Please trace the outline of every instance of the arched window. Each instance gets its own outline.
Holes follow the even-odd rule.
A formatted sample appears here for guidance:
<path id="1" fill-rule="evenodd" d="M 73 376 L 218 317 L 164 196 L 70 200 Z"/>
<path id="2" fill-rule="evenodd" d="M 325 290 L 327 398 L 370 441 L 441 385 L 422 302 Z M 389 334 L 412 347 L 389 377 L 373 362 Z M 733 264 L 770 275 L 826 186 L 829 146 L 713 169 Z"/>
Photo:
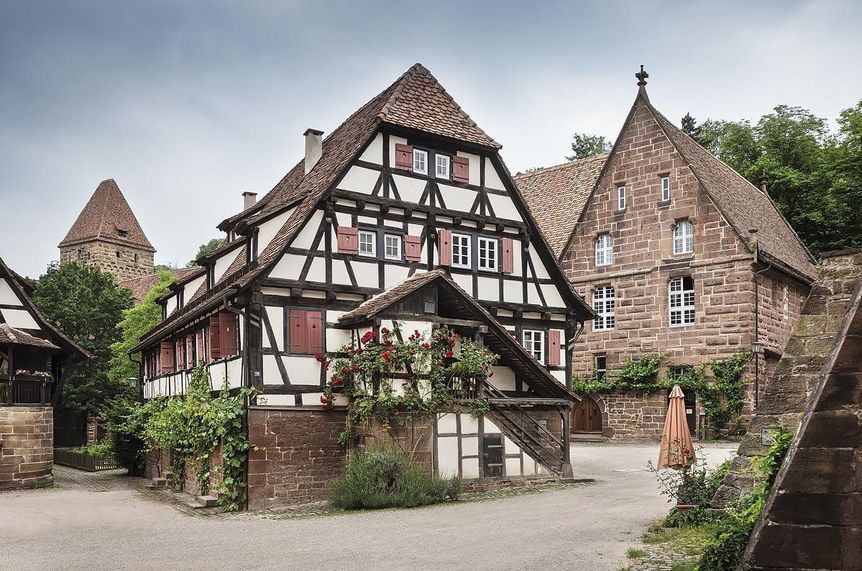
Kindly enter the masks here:
<path id="1" fill-rule="evenodd" d="M 681 326 L 695 323 L 695 297 L 692 277 L 678 277 L 670 280 L 668 288 L 669 298 L 669 318 L 670 326 Z"/>
<path id="2" fill-rule="evenodd" d="M 593 330 L 598 331 L 613 330 L 615 323 L 615 292 L 613 287 L 609 286 L 604 286 L 595 288 L 593 295 L 593 308 L 596 314 L 596 318 L 593 322 Z"/>
<path id="3" fill-rule="evenodd" d="M 595 262 L 596 266 L 612 265 L 613 259 L 613 245 L 611 236 L 607 234 L 598 236 L 595 246 Z"/>
<path id="4" fill-rule="evenodd" d="M 677 223 L 673 230 L 673 254 L 683 254 L 693 252 L 693 226 L 689 220 L 682 220 Z"/>

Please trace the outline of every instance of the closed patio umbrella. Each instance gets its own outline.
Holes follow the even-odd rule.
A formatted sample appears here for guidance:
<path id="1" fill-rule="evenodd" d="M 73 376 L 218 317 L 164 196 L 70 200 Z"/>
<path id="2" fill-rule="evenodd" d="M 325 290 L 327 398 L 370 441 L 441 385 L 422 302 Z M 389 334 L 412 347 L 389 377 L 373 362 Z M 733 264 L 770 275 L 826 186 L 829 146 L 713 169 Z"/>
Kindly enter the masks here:
<path id="1" fill-rule="evenodd" d="M 669 467 L 679 469 L 693 462 L 695 458 L 692 440 L 686 419 L 684 397 L 683 390 L 676 384 L 670 393 L 668 410 L 663 431 L 657 468 Z"/>

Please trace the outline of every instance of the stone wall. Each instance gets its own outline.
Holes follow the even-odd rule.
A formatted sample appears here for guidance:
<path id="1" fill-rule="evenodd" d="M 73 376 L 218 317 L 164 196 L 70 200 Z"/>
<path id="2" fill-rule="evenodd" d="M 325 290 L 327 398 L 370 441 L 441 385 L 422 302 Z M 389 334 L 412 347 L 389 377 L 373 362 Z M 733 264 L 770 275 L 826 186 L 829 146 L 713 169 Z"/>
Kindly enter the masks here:
<path id="1" fill-rule="evenodd" d="M 390 430 L 385 429 L 378 421 L 372 419 L 368 426 L 357 427 L 357 432 L 362 441 L 363 445 L 369 448 L 376 446 L 391 448 L 401 451 L 416 463 L 426 468 L 430 471 L 434 470 L 433 446 L 434 426 L 434 415 L 427 416 L 410 421 L 404 421 L 405 426 Z"/>
<path id="2" fill-rule="evenodd" d="M 249 510 L 295 505 L 327 499 L 329 482 L 340 473 L 345 453 L 338 440 L 346 424 L 346 411 L 338 410 L 302 409 L 298 407 L 279 407 L 253 406 L 249 408 L 248 421 L 250 441 L 253 448 L 249 456 L 248 483 Z"/>
<path id="3" fill-rule="evenodd" d="M 862 569 L 862 306 L 862 280 L 857 280 L 857 286 L 829 357 L 808 402 L 800 428 L 792 443 L 751 539 L 746 555 L 746 561 L 751 569 Z M 862 255 L 855 254 L 856 263 L 862 262 Z"/>
<path id="4" fill-rule="evenodd" d="M 650 394 L 628 391 L 620 391 L 612 393 L 596 395 L 592 397 L 598 405 L 602 414 L 602 435 L 615 440 L 628 441 L 643 441 L 660 442 L 667 410 L 667 399 L 664 391 Z"/>
<path id="5" fill-rule="evenodd" d="M 113 274 L 118 281 L 135 277 L 149 275 L 154 272 L 154 253 L 146 250 L 127 245 L 122 245 L 101 241 L 94 241 L 66 247 L 60 249 L 60 262 L 63 263 L 75 261 L 93 265 L 104 271 Z"/>
<path id="6" fill-rule="evenodd" d="M 0 406 L 0 490 L 45 486 L 53 483 L 52 469 L 53 465 L 53 410 L 49 407 Z"/>

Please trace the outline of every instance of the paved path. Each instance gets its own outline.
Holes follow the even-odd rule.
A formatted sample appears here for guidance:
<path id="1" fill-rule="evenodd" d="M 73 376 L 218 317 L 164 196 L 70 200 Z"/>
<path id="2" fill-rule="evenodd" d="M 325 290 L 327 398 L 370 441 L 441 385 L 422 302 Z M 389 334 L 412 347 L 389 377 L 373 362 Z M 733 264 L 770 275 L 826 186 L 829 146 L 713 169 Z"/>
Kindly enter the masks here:
<path id="1" fill-rule="evenodd" d="M 132 487 L 139 480 L 113 477 L 93 485 L 58 467 L 56 488 L 0 494 L 0 569 L 218 569 L 431 568 L 512 569 L 543 567 L 592 570 L 617 569 L 625 564 L 625 553 L 652 520 L 666 512 L 668 503 L 657 492 L 655 481 L 644 465 L 657 454 L 657 446 L 576 445 L 572 448 L 576 477 L 595 477 L 596 483 L 522 496 L 425 508 L 282 520 L 250 514 L 193 517 Z M 736 446 L 728 445 L 707 448 L 708 459 L 715 462 L 730 455 Z"/>

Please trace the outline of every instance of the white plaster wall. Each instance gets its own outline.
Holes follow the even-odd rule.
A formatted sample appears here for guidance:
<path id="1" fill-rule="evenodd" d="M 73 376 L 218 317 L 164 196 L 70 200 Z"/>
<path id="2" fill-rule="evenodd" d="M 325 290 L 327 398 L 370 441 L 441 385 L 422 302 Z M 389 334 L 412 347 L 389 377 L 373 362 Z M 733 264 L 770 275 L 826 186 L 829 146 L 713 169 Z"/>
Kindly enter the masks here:
<path id="1" fill-rule="evenodd" d="M 378 171 L 354 165 L 348 171 L 337 187 L 342 190 L 360 193 L 370 195 L 380 175 Z"/>
<path id="2" fill-rule="evenodd" d="M 397 188 L 402 201 L 410 203 L 418 204 L 424 191 L 427 181 L 396 174 L 394 174 L 393 179 Z"/>
<path id="3" fill-rule="evenodd" d="M 485 158 L 485 187 L 501 190 L 506 190 L 504 185 L 492 162 L 489 158 Z"/>
<path id="4" fill-rule="evenodd" d="M 407 141 L 405 138 L 391 135 L 389 137 L 389 160 L 391 169 L 396 167 L 395 159 L 395 153 L 396 145 L 399 144 L 406 145 Z"/>
<path id="5" fill-rule="evenodd" d="M 480 161 L 483 159 L 477 155 L 460 151 L 456 153 L 458 156 L 467 158 L 469 161 L 469 184 L 479 186 L 481 182 L 480 171 Z"/>
<path id="6" fill-rule="evenodd" d="M 270 273 L 269 276 L 275 278 L 290 279 L 294 280 L 299 279 L 305 258 L 306 257 L 290 253 L 282 255 L 282 257 Z"/>
<path id="7" fill-rule="evenodd" d="M 499 280 L 494 278 L 483 277 L 479 276 L 477 281 L 478 285 L 478 297 L 481 299 L 491 301 L 499 301 L 500 295 Z"/>
<path id="8" fill-rule="evenodd" d="M 516 377 L 514 372 L 511 368 L 503 366 L 494 366 L 492 368 L 493 376 L 488 379 L 488 382 L 497 389 L 505 391 L 514 391 L 516 388 Z"/>
<path id="9" fill-rule="evenodd" d="M 320 226 L 323 216 L 323 212 L 318 208 L 305 224 L 301 230 L 290 244 L 291 247 L 302 249 L 310 249 L 313 243 L 314 238 Z"/>
<path id="10" fill-rule="evenodd" d="M 375 288 L 379 287 L 377 263 L 373 263 L 352 261 L 351 264 L 359 287 L 364 287 Z"/>
<path id="11" fill-rule="evenodd" d="M 0 279 L 0 305 L 10 305 L 21 306 L 21 303 L 14 291 L 5 279 Z"/>
<path id="12" fill-rule="evenodd" d="M 176 309 L 177 307 L 177 299 L 176 295 L 173 295 L 166 300 L 166 313 L 169 317 Z"/>
<path id="13" fill-rule="evenodd" d="M 271 219 L 266 221 L 258 226 L 258 251 L 263 252 L 278 232 L 284 225 L 295 210 L 295 208 L 291 208 Z"/>
<path id="14" fill-rule="evenodd" d="M 507 196 L 489 193 L 487 194 L 488 198 L 491 205 L 497 218 L 518 221 L 522 221 L 523 220 L 521 215 L 511 198 Z"/>
<path id="15" fill-rule="evenodd" d="M 459 471 L 458 440 L 457 436 L 452 436 L 448 437 L 437 437 L 437 460 L 438 474 L 442 477 L 451 476 L 457 476 Z"/>
<path id="16" fill-rule="evenodd" d="M 504 280 L 504 301 L 511 303 L 516 303 L 521 304 L 524 302 L 523 297 L 523 287 L 522 282 L 513 280 Z"/>
<path id="17" fill-rule="evenodd" d="M 284 308 L 280 306 L 266 306 L 266 311 L 275 340 L 275 350 L 283 350 L 284 324 Z M 271 348 L 268 334 L 264 327 L 264 333 L 262 337 L 263 348 Z"/>
<path id="18" fill-rule="evenodd" d="M 333 259 L 332 262 L 332 279 L 335 284 L 351 285 L 350 278 L 345 261 Z"/>
<path id="19" fill-rule="evenodd" d="M 566 307 L 559 290 L 556 285 L 548 284 L 541 284 L 541 288 L 545 299 L 545 306 L 552 307 L 562 308 Z"/>
<path id="20" fill-rule="evenodd" d="M 27 309 L 2 309 L 2 313 L 5 320 L 11 327 L 19 329 L 40 330 L 40 328 Z"/>
<path id="21" fill-rule="evenodd" d="M 296 385 L 320 385 L 320 364 L 313 355 L 305 356 L 295 356 L 291 355 L 282 357 L 283 362 L 290 378 L 291 384 Z"/>
<path id="22" fill-rule="evenodd" d="M 325 259 L 321 257 L 315 257 L 313 260 L 306 277 L 306 281 L 311 282 L 326 283 L 326 274 Z"/>
<path id="23" fill-rule="evenodd" d="M 451 276 L 455 282 L 457 284 L 468 294 L 466 295 L 472 296 L 473 289 L 472 280 L 472 274 L 464 274 L 452 272 Z"/>
<path id="24" fill-rule="evenodd" d="M 533 244 L 530 244 L 528 248 L 529 254 L 534 267 L 536 272 L 536 276 L 540 279 L 549 279 L 550 275 L 540 257 Z"/>
<path id="25" fill-rule="evenodd" d="M 207 277 L 205 275 L 194 279 L 183 286 L 183 295 L 186 302 L 190 301 L 203 283 Z M 222 270 L 222 273 L 226 268 L 225 266 Z M 219 276 L 217 276 L 215 281 L 217 281 Z M 218 261 L 216 266 L 218 269 Z"/>
<path id="26" fill-rule="evenodd" d="M 383 157 L 383 136 L 381 133 L 377 133 L 375 137 L 365 150 L 360 157 L 360 160 L 376 164 L 382 165 Z"/>
<path id="27" fill-rule="evenodd" d="M 520 240 L 513 240 L 513 271 L 512 275 L 518 277 L 523 277 L 522 258 L 522 244 Z"/>
<path id="28" fill-rule="evenodd" d="M 477 193 L 471 190 L 460 188 L 438 183 L 438 187 L 447 209 L 456 211 L 469 212 L 472 205 L 476 197 Z"/>
<path id="29" fill-rule="evenodd" d="M 409 268 L 405 266 L 386 265 L 384 269 L 384 280 L 385 288 L 387 289 L 405 280 L 408 276 Z"/>

